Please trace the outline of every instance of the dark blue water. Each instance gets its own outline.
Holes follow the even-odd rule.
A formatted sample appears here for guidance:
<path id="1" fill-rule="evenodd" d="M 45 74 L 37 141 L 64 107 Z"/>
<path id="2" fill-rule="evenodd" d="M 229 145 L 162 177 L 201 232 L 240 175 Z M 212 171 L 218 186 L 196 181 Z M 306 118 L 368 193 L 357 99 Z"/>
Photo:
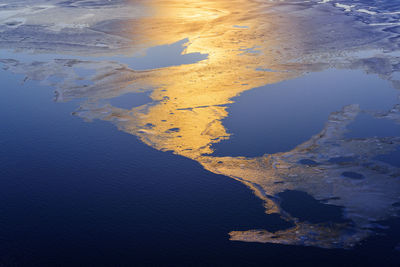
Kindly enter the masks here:
<path id="1" fill-rule="evenodd" d="M 397 137 L 400 133 L 400 125 L 392 121 L 385 119 L 379 119 L 375 118 L 368 114 L 360 114 L 353 123 L 348 126 L 348 131 L 345 136 L 348 138 L 359 138 L 382 137 Z"/>
<path id="2" fill-rule="evenodd" d="M 381 156 L 376 157 L 376 159 L 389 164 L 393 166 L 400 167 L 400 147 L 396 149 L 396 150 L 384 155 L 379 155 Z"/>
<path id="3" fill-rule="evenodd" d="M 273 231 L 290 226 L 274 215 L 266 215 L 261 201 L 252 194 L 244 185 L 229 178 L 207 172 L 196 162 L 168 153 L 157 151 L 141 143 L 133 136 L 119 131 L 109 123 L 96 121 L 89 124 L 71 114 L 78 103 L 52 103 L 52 90 L 30 81 L 22 85 L 23 77 L 1 71 L 0 106 L 0 165 L 0 265 L 7 266 L 141 266 L 148 265 L 189 266 L 193 265 L 210 266 L 292 265 L 311 264 L 360 266 L 367 264 L 386 266 L 400 263 L 400 253 L 392 249 L 400 239 L 400 233 L 394 230 L 389 236 L 375 237 L 354 250 L 333 250 L 265 244 L 234 242 L 228 240 L 228 233 L 233 230 L 244 230 L 261 228 Z M 394 219 L 391 224 L 400 230 L 400 223 Z"/>

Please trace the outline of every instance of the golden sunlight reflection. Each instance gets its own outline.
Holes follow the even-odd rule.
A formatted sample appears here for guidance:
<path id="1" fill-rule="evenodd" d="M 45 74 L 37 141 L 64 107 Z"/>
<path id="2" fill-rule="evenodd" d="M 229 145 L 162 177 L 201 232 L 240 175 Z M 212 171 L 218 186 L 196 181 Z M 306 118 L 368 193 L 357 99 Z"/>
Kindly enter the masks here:
<path id="1" fill-rule="evenodd" d="M 231 98 L 246 90 L 270 83 L 274 83 L 294 76 L 296 74 L 286 72 L 277 64 L 284 56 L 277 50 L 283 45 L 289 46 L 294 40 L 283 40 L 276 29 L 281 19 L 276 15 L 268 13 L 268 9 L 260 7 L 259 2 L 246 0 L 232 1 L 149 1 L 152 17 L 132 21 L 131 27 L 134 31 L 132 39 L 140 36 L 139 42 L 154 45 L 168 44 L 187 38 L 188 42 L 184 53 L 188 54 L 198 52 L 208 55 L 208 59 L 194 64 L 155 70 L 140 80 L 154 88 L 151 98 L 159 103 L 146 108 L 138 107 L 119 125 L 126 131 L 139 136 L 144 142 L 161 150 L 169 150 L 194 159 L 205 153 L 211 153 L 211 144 L 230 136 L 220 122 L 227 114 L 225 105 L 229 103 Z M 274 72 L 262 71 L 267 66 L 274 66 Z"/>

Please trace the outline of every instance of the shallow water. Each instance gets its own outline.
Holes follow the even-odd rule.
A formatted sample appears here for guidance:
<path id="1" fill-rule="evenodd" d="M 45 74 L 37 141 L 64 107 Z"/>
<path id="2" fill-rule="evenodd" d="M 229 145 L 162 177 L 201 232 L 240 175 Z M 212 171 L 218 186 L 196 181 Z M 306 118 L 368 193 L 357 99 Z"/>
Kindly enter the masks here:
<path id="1" fill-rule="evenodd" d="M 321 131 L 331 112 L 338 110 L 345 106 L 357 103 L 364 110 L 390 110 L 398 101 L 399 92 L 387 81 L 381 79 L 377 76 L 365 74 L 361 71 L 347 70 L 331 70 L 309 74 L 300 78 L 258 88 L 246 92 L 237 97 L 228 109 L 230 116 L 224 119 L 223 124 L 233 133 L 230 138 L 214 145 L 215 151 L 213 155 L 222 156 L 248 156 L 252 157 L 292 150 L 298 145 L 308 140 L 314 135 Z M 376 130 L 381 137 L 398 135 L 400 128 L 393 122 L 381 120 L 362 121 L 357 118 L 355 122 L 349 126 L 347 137 L 371 137 Z M 367 130 L 361 125 L 367 125 L 371 131 L 369 136 Z"/>
<path id="2" fill-rule="evenodd" d="M 400 142 L 400 108 L 399 5 L 391 1 L 211 1 L 69 1 L 6 1 L 0 4 L 0 110 L 2 128 L 0 132 L 1 170 L 0 263 L 6 266 L 83 265 L 266 265 L 310 264 L 315 265 L 398 265 L 400 236 L 398 216 L 400 199 L 400 172 L 398 161 Z"/>

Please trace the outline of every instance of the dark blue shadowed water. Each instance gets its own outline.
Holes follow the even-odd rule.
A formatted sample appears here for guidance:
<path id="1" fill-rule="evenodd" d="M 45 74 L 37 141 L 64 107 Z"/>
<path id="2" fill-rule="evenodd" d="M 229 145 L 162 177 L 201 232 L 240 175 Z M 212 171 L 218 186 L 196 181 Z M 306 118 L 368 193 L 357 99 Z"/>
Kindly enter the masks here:
<path id="1" fill-rule="evenodd" d="M 208 266 L 296 265 L 318 263 L 335 266 L 345 263 L 353 266 L 369 264 L 394 265 L 400 261 L 400 253 L 393 249 L 400 239 L 400 233 L 393 230 L 389 236 L 375 237 L 355 250 L 333 250 L 265 244 L 234 242 L 228 240 L 228 233 L 233 230 L 266 229 L 273 231 L 291 226 L 275 215 L 266 215 L 261 201 L 244 185 L 229 178 L 206 171 L 196 162 L 168 153 L 157 151 L 141 143 L 133 136 L 119 131 L 109 123 L 96 121 L 89 124 L 70 114 L 77 107 L 76 103 L 52 103 L 52 90 L 29 81 L 22 86 L 23 77 L 0 71 L 0 119 L 2 123 L 0 135 L 0 264 L 6 266 L 138 266 L 149 265 L 190 266 L 194 264 Z M 400 230 L 398 220 L 388 222 Z"/>
<path id="2" fill-rule="evenodd" d="M 163 259 L 188 260 L 185 256 L 206 254 L 210 257 L 218 255 L 216 249 L 208 246 L 214 243 L 229 245 L 228 232 L 232 230 L 279 225 L 281 221 L 278 216 L 265 216 L 261 202 L 242 185 L 226 177 L 211 174 L 194 162 L 168 153 L 159 152 L 141 143 L 133 136 L 121 132 L 106 122 L 85 123 L 79 118 L 70 115 L 75 103 L 60 104 L 52 102 L 51 90 L 29 82 L 22 87 L 20 82 L 22 77 L 14 76 L 1 72 L 2 85 L 0 102 L 2 127 L 0 135 L 1 152 L 0 235 L 2 251 L 0 259 L 7 264 L 12 263 L 37 264 L 62 263 L 66 265 L 80 263 L 94 266 L 100 264 L 111 264 L 123 258 L 129 262 L 135 260 L 139 263 L 154 262 L 154 255 L 158 255 L 160 263 Z"/>
<path id="3" fill-rule="evenodd" d="M 99 263 L 113 263 L 121 257 L 152 262 L 154 254 L 159 255 L 161 260 L 166 257 L 183 257 L 191 254 L 195 255 L 194 250 L 215 254 L 206 245 L 203 249 L 201 243 L 220 240 L 228 245 L 227 234 L 230 230 L 252 227 L 262 227 L 280 222 L 278 218 L 265 216 L 260 200 L 256 199 L 243 185 L 228 178 L 206 172 L 195 162 L 150 148 L 140 142 L 133 136 L 121 132 L 105 122 L 86 123 L 70 114 L 74 107 L 74 103 L 60 104 L 51 102 L 51 91 L 31 83 L 20 86 L 20 77 L 2 74 L 1 120 L 3 124 L 1 134 L 1 204 L 0 237 L 2 241 L 4 262 L 63 262 L 67 265 L 74 262 Z M 195 240 L 196 246 L 187 249 L 188 244 Z M 227 222 L 236 217 L 237 221 L 233 224 Z M 214 209 L 215 205 L 221 206 L 220 210 Z M 230 195 L 239 196 L 234 199 Z"/>
<path id="4" fill-rule="evenodd" d="M 339 206 L 324 204 L 316 200 L 311 196 L 305 192 L 293 190 L 287 190 L 278 194 L 281 199 L 281 207 L 287 212 L 301 221 L 307 221 L 311 223 L 338 222 L 343 223 L 346 221 L 343 217 L 343 208 Z"/>
<path id="5" fill-rule="evenodd" d="M 363 253 L 363 261 L 394 263 L 400 259 L 399 253 L 393 250 L 400 234 L 396 232 L 382 247 L 374 245 L 374 253 L 365 254 L 368 246 L 352 251 L 234 242 L 228 241 L 228 232 L 233 230 L 266 229 L 273 231 L 291 226 L 276 215 L 265 215 L 262 203 L 244 185 L 229 178 L 207 172 L 196 162 L 167 153 L 155 150 L 139 142 L 135 137 L 119 131 L 109 123 L 96 121 L 88 124 L 70 113 L 76 107 L 76 103 L 53 103 L 51 89 L 30 81 L 21 86 L 22 76 L 11 75 L 2 71 L 0 75 L 1 81 L 0 113 L 2 124 L 0 147 L 0 263 L 6 266 L 80 266 L 185 265 L 240 265 L 245 266 L 269 264 L 284 265 L 330 261 L 329 263 L 351 262 L 358 263 L 357 254 Z"/>

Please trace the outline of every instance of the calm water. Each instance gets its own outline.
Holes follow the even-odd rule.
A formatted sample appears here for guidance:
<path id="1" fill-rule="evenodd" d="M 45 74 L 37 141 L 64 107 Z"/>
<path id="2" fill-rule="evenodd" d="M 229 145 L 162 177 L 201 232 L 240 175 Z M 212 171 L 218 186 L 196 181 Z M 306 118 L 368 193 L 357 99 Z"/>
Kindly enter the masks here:
<path id="1" fill-rule="evenodd" d="M 295 265 L 330 266 L 398 266 L 400 262 L 400 221 L 398 217 L 400 205 L 400 74 L 399 33 L 400 5 L 392 1 L 250 1 L 246 0 L 190 1 L 43 1 L 4 0 L 0 5 L 0 144 L 0 266 L 226 266 L 291 266 Z"/>

